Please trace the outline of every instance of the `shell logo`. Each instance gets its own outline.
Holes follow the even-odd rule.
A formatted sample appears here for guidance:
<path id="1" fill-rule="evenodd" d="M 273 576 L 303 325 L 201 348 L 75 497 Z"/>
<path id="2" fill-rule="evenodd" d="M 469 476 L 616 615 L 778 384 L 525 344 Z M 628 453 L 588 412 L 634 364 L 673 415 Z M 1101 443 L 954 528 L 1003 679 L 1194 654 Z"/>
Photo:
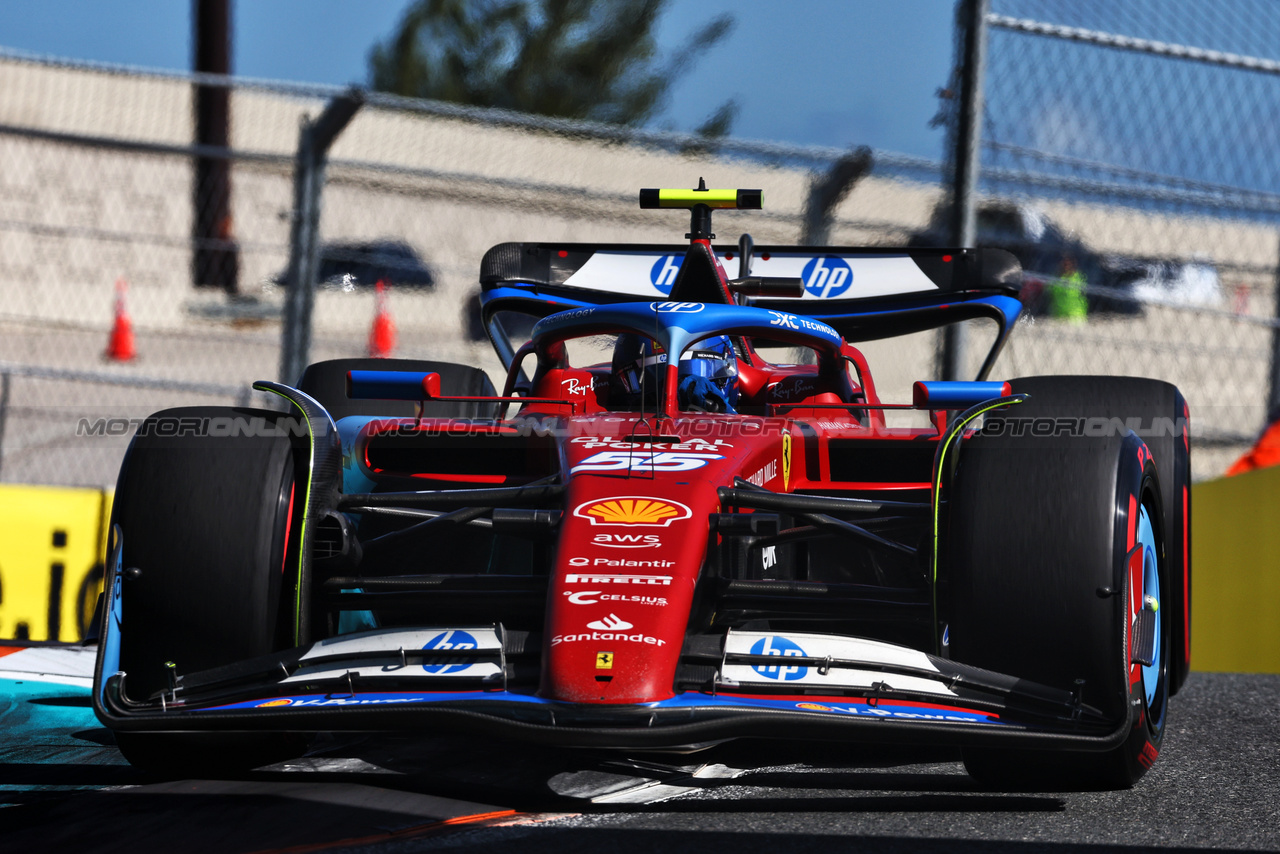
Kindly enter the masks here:
<path id="1" fill-rule="evenodd" d="M 285 698 L 267 701 L 259 704 L 255 708 L 263 708 L 287 706 L 292 704 L 292 700 Z"/>
<path id="2" fill-rule="evenodd" d="M 589 520 L 593 526 L 638 526 L 667 527 L 671 522 L 688 518 L 692 515 L 689 507 L 677 502 L 641 496 L 622 496 L 586 502 L 574 509 L 574 515 Z"/>

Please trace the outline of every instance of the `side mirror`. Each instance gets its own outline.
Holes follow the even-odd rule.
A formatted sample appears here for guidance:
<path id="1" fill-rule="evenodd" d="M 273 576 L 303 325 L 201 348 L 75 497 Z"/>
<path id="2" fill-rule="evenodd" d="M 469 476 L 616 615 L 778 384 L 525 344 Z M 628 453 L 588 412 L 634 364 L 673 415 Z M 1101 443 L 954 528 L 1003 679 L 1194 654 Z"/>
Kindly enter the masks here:
<path id="1" fill-rule="evenodd" d="M 919 409 L 935 410 L 946 409 L 965 409 L 985 401 L 1008 396 L 1012 393 L 1009 383 L 996 381 L 919 381 L 913 384 L 913 406 Z"/>
<path id="2" fill-rule="evenodd" d="M 352 370 L 347 373 L 347 395 L 349 399 L 421 400 L 440 399 L 441 380 L 438 373 Z"/>

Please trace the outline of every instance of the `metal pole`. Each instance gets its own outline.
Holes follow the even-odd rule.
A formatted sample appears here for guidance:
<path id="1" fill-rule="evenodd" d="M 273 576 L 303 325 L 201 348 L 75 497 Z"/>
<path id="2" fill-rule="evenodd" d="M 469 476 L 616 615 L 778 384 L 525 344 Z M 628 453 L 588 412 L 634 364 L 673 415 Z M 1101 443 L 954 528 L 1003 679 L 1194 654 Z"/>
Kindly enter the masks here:
<path id="1" fill-rule="evenodd" d="M 320 214 L 325 165 L 329 148 L 363 104 L 363 96 L 358 90 L 352 90 L 330 100 L 322 114 L 313 122 L 303 121 L 295 160 L 294 207 L 290 239 L 290 250 L 282 330 L 280 382 L 291 385 L 296 383 L 309 360 L 316 272 L 318 267 Z"/>
<path id="2" fill-rule="evenodd" d="M 1280 414 L 1280 326 L 1272 326 L 1271 333 L 1271 351 L 1269 376 L 1270 380 L 1267 407 L 1266 419 L 1260 429 L 1264 428 Z M 1280 263 L 1277 263 L 1275 278 L 1275 289 L 1273 321 L 1280 321 Z"/>
<path id="3" fill-rule="evenodd" d="M 986 59 L 988 0 L 957 0 L 957 26 L 965 28 L 960 85 L 960 106 L 956 127 L 950 231 L 950 244 L 960 248 L 976 247 L 976 190 L 980 164 L 980 142 L 983 107 L 983 83 Z M 948 380 L 964 379 L 965 349 L 964 328 L 958 324 L 951 324 L 944 329 L 941 359 L 941 376 Z"/>
<path id="4" fill-rule="evenodd" d="M 817 246 L 826 245 L 829 240 L 829 232 L 835 207 L 846 197 L 860 179 L 872 170 L 873 156 L 870 148 L 862 146 L 839 158 L 826 174 L 816 175 L 811 182 L 806 208 L 801 241 L 802 245 Z"/>
<path id="5" fill-rule="evenodd" d="M 193 179 L 193 251 L 192 266 L 193 284 L 198 287 L 218 287 L 233 295 L 238 292 L 239 250 L 235 242 L 231 208 L 231 162 L 228 157 L 196 157 Z M 194 37 L 194 70 L 198 73 L 230 75 L 232 54 L 231 3 L 227 0 L 195 0 L 193 11 Z M 230 102 L 228 85 L 197 84 L 194 91 L 195 145 L 223 149 L 229 148 Z"/>
<path id="6" fill-rule="evenodd" d="M 3 447 L 5 428 L 7 420 L 11 378 L 9 372 L 4 372 L 0 374 L 0 470 L 2 470 L 3 456 Z"/>

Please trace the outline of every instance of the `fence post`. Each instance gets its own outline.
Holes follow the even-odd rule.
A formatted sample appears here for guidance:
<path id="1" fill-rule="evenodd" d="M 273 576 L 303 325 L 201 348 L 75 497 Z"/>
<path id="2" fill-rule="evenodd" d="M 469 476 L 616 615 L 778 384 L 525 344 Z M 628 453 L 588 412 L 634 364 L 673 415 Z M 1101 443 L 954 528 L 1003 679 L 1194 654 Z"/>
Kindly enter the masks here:
<path id="1" fill-rule="evenodd" d="M 295 157 L 294 206 L 290 237 L 290 248 L 282 328 L 280 382 L 295 384 L 309 360 L 315 282 L 319 253 L 319 229 L 325 165 L 329 148 L 365 101 L 361 92 L 353 89 L 331 99 L 320 116 L 313 123 L 304 119 L 301 127 L 297 152 Z"/>
<path id="2" fill-rule="evenodd" d="M 1268 423 L 1275 417 L 1280 406 L 1280 261 L 1276 265 L 1275 282 L 1275 292 L 1271 334 L 1271 345 L 1267 410 L 1261 429 L 1265 428 Z"/>
<path id="3" fill-rule="evenodd" d="M 5 430 L 8 414 L 8 406 L 9 402 L 11 375 L 7 370 L 0 373 L 0 470 L 2 470 Z"/>
<path id="4" fill-rule="evenodd" d="M 870 148 L 862 146 L 840 157 L 825 174 L 815 174 L 811 182 L 805 212 L 801 241 L 801 245 L 816 246 L 826 245 L 829 241 L 829 232 L 834 209 L 848 194 L 860 179 L 872 170 L 873 156 Z"/>
<path id="5" fill-rule="evenodd" d="M 950 233 L 950 244 L 959 248 L 973 248 L 976 244 L 976 214 L 975 196 L 980 163 L 980 144 L 983 107 L 983 81 L 986 59 L 988 0 L 958 0 L 956 26 L 964 28 L 963 50 L 960 80 L 960 101 L 955 138 Z M 947 380 L 967 379 L 962 375 L 965 361 L 965 339 L 963 326 L 953 323 L 943 329 L 940 375 Z"/>

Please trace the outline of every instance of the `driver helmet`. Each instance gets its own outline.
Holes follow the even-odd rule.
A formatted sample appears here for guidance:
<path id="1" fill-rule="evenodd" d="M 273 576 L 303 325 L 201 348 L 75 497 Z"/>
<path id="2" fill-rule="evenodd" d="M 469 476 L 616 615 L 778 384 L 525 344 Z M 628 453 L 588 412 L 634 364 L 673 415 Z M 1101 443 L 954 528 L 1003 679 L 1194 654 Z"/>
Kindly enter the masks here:
<path id="1" fill-rule="evenodd" d="M 737 357 L 729 336 L 716 336 L 699 341 L 686 351 L 678 366 L 678 402 L 682 410 L 735 414 L 739 394 Z M 618 335 L 614 350 L 611 377 L 611 401 L 614 406 L 625 407 L 639 405 L 642 388 L 645 405 L 655 405 L 659 381 L 659 366 L 665 367 L 668 362 L 668 353 L 648 339 L 631 333 Z"/>
<path id="2" fill-rule="evenodd" d="M 642 389 L 644 394 L 644 404 L 655 405 L 660 377 L 658 367 L 667 365 L 667 353 L 649 339 L 632 333 L 624 333 L 619 335 L 615 343 L 611 369 L 610 400 L 612 406 L 622 408 L 640 405 Z"/>
<path id="3" fill-rule="evenodd" d="M 678 399 L 681 410 L 735 414 L 740 392 L 739 386 L 737 356 L 729 336 L 722 335 L 701 340 L 685 351 L 679 363 Z"/>

